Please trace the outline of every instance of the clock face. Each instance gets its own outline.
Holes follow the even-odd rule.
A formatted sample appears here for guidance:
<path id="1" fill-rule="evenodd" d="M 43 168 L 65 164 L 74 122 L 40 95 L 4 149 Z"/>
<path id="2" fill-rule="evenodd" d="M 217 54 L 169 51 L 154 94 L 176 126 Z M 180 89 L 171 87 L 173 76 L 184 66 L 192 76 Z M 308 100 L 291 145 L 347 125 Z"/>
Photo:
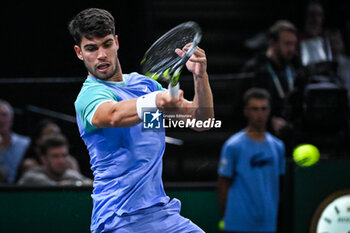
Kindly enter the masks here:
<path id="1" fill-rule="evenodd" d="M 350 233 L 350 194 L 344 195 L 335 199 L 326 206 L 322 212 L 320 217 L 318 220 L 316 233 Z"/>

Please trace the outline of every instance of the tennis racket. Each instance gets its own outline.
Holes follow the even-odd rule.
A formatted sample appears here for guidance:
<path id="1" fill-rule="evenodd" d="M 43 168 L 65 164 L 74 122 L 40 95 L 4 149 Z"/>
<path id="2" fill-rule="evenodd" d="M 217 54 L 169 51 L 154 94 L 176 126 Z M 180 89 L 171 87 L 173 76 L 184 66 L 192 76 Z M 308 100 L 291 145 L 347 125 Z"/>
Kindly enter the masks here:
<path id="1" fill-rule="evenodd" d="M 179 78 L 184 65 L 194 53 L 201 39 L 202 35 L 201 30 L 197 23 L 190 21 L 181 24 L 173 28 L 162 36 L 147 50 L 141 62 L 141 72 L 152 79 L 167 82 L 169 92 L 172 98 L 177 98 L 179 89 Z M 190 45 L 189 47 L 183 56 L 179 56 L 175 51 L 175 49 L 183 49 L 186 45 Z"/>

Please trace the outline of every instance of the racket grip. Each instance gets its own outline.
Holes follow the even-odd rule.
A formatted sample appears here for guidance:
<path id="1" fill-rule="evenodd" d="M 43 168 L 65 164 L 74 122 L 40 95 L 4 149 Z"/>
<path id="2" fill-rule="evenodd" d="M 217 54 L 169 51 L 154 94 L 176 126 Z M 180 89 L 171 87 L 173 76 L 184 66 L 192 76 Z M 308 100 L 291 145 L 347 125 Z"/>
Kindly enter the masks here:
<path id="1" fill-rule="evenodd" d="M 168 87 L 169 93 L 172 98 L 178 98 L 179 94 L 178 93 L 180 88 L 179 88 L 180 86 L 178 82 L 175 86 L 170 85 L 172 84 L 170 83 Z"/>

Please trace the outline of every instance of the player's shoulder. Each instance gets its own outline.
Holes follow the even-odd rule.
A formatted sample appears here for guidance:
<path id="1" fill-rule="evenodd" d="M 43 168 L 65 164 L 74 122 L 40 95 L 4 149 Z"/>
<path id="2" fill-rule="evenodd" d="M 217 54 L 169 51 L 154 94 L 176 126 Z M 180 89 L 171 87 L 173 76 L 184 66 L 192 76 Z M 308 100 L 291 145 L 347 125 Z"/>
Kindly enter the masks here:
<path id="1" fill-rule="evenodd" d="M 92 99 L 101 94 L 106 95 L 112 96 L 114 94 L 113 93 L 107 86 L 102 83 L 95 80 L 90 77 L 88 77 L 83 84 L 83 85 L 77 97 L 75 102 L 75 106 L 77 107 L 81 105 L 85 105 L 87 101 L 91 100 Z"/>
<path id="2" fill-rule="evenodd" d="M 284 148 L 284 144 L 283 141 L 278 138 L 267 132 L 266 135 L 266 137 L 269 142 L 270 143 L 271 143 L 279 147 L 280 148 Z"/>
<path id="3" fill-rule="evenodd" d="M 86 95 L 91 94 L 95 92 L 99 91 L 99 89 L 105 89 L 105 87 L 102 83 L 98 82 L 90 77 L 87 77 L 84 82 L 80 91 L 77 98 L 79 98 L 83 95 Z"/>
<path id="4" fill-rule="evenodd" d="M 226 146 L 231 147 L 235 147 L 241 145 L 242 141 L 246 140 L 245 133 L 242 129 L 242 131 L 240 131 L 234 134 L 230 137 L 229 137 L 225 143 Z"/>

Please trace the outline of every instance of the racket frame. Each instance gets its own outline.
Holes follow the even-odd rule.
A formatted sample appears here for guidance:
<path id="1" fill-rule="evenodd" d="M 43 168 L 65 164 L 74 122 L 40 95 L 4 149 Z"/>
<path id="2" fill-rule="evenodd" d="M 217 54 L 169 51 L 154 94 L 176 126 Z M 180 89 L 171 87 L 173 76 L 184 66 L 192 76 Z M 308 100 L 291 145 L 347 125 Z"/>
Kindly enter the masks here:
<path id="1" fill-rule="evenodd" d="M 141 66 L 146 60 L 146 56 L 161 42 L 180 27 L 189 27 L 194 28 L 195 34 L 191 47 L 188 50 L 183 56 L 179 56 L 167 65 L 163 66 L 167 61 L 162 60 L 162 61 L 152 67 L 153 68 L 158 66 L 161 67 L 157 72 L 145 72 L 145 75 L 155 80 L 159 79 L 161 77 L 169 83 L 168 89 L 172 98 L 178 98 L 179 82 L 179 78 L 184 65 L 188 61 L 195 51 L 198 45 L 201 40 L 202 36 L 201 30 L 197 23 L 193 22 L 194 21 L 190 21 L 181 24 L 177 26 L 170 30 L 162 36 L 155 42 L 152 45 L 146 52 L 141 62 Z"/>

